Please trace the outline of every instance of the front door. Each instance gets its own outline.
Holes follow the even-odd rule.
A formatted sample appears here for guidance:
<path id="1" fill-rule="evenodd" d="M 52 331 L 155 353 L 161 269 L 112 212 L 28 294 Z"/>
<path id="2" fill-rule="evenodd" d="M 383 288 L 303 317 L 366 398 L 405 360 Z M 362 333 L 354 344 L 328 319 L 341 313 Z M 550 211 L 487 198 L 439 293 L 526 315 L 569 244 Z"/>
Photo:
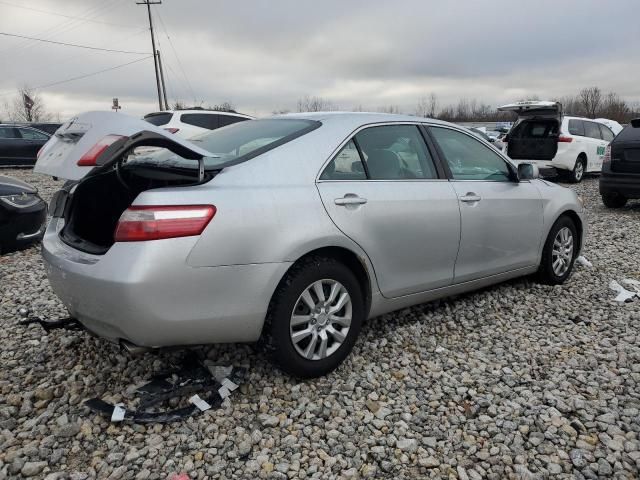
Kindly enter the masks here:
<path id="1" fill-rule="evenodd" d="M 461 215 L 461 240 L 455 268 L 454 283 L 460 283 L 535 265 L 539 260 L 543 221 L 543 205 L 538 189 L 533 183 L 528 181 L 518 182 L 504 159 L 492 149 L 469 134 L 447 127 L 431 127 L 430 131 L 444 156 L 451 173 L 451 183 L 457 194 Z"/>
<path id="2" fill-rule="evenodd" d="M 358 244 L 368 255 L 374 267 L 380 290 L 384 296 L 391 298 L 451 285 L 453 278 L 453 272 L 460 236 L 460 216 L 457 198 L 452 185 L 444 178 L 439 178 L 431 155 L 417 125 L 407 124 L 397 124 L 371 127 L 361 130 L 345 145 L 324 170 L 317 184 L 323 203 L 332 220 L 340 230 Z"/>

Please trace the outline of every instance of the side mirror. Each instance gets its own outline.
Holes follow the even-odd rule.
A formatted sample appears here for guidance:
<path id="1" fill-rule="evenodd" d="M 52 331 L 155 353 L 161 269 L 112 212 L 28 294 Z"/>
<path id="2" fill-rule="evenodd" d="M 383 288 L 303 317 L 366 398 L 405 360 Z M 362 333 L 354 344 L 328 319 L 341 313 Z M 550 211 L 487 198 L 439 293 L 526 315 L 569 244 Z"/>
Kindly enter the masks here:
<path id="1" fill-rule="evenodd" d="M 517 169 L 518 181 L 529 180 L 533 180 L 539 178 L 539 170 L 537 166 L 531 163 L 519 163 Z"/>

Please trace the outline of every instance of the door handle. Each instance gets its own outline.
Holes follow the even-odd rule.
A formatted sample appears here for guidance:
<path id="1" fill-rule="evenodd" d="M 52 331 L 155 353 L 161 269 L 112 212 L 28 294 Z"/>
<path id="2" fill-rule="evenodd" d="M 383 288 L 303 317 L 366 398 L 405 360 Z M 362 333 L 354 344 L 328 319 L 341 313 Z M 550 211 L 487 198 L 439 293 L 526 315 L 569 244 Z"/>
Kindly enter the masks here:
<path id="1" fill-rule="evenodd" d="M 469 192 L 465 195 L 460 197 L 460 201 L 468 203 L 477 202 L 481 200 L 481 197 L 472 192 Z"/>
<path id="2" fill-rule="evenodd" d="M 341 206 L 357 205 L 361 205 L 367 203 L 367 199 L 358 196 L 354 194 L 346 194 L 341 198 L 336 198 L 334 201 L 335 204 Z"/>

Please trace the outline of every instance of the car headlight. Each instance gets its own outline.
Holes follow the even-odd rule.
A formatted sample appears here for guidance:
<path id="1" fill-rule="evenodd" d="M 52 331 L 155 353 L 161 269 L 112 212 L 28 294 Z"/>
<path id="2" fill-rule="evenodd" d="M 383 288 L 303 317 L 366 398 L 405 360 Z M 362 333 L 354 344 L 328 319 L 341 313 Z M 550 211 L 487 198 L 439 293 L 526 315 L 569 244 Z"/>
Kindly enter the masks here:
<path id="1" fill-rule="evenodd" d="M 27 208 L 37 204 L 40 200 L 40 197 L 36 194 L 31 194 L 23 193 L 21 194 L 10 195 L 4 196 L 0 196 L 0 201 L 10 206 L 18 208 Z"/>

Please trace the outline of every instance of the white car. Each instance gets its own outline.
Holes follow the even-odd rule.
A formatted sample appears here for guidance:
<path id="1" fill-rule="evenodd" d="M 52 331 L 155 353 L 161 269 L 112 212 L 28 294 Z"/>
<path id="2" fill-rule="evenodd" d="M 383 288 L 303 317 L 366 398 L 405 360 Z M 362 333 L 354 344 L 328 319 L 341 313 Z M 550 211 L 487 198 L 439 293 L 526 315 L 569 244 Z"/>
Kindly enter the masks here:
<path id="1" fill-rule="evenodd" d="M 615 136 L 609 127 L 599 122 L 586 118 L 563 115 L 560 102 L 544 101 L 523 101 L 498 107 L 498 111 L 514 111 L 519 117 L 504 140 L 507 144 L 505 152 L 516 164 L 523 162 L 534 162 L 542 172 L 549 171 L 565 175 L 571 181 L 576 183 L 581 181 L 585 173 L 601 171 L 606 147 Z"/>
<path id="2" fill-rule="evenodd" d="M 169 110 L 150 113 L 144 116 L 144 120 L 154 125 L 165 129 L 183 138 L 189 138 L 195 135 L 236 123 L 254 119 L 251 116 L 233 112 L 217 111 L 211 110 L 196 109 L 192 110 Z"/>

